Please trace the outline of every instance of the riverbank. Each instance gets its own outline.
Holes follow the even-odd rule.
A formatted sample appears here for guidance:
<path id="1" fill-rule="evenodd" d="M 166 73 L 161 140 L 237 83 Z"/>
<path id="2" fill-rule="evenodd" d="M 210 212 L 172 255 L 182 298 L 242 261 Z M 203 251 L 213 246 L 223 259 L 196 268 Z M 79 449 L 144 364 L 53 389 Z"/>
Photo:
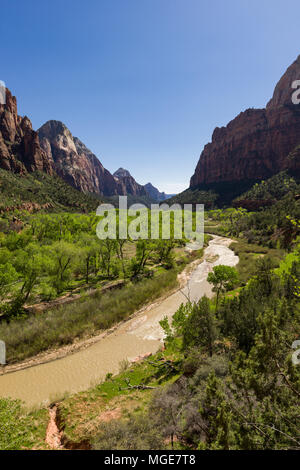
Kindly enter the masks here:
<path id="1" fill-rule="evenodd" d="M 187 283 L 185 287 L 174 292 L 159 302 L 149 305 L 140 311 L 127 321 L 120 324 L 109 334 L 90 345 L 86 345 L 83 349 L 59 359 L 0 376 L 0 395 L 23 399 L 27 405 L 32 406 L 46 405 L 63 397 L 66 393 L 70 394 L 85 390 L 93 384 L 102 382 L 108 373 L 115 374 L 119 372 L 121 362 L 130 361 L 147 353 L 155 353 L 162 346 L 163 334 L 159 321 L 166 316 L 171 317 L 182 303 L 186 302 L 188 297 L 193 301 L 205 294 L 212 296 L 211 287 L 206 280 L 208 272 L 217 264 L 226 264 L 234 266 L 238 263 L 238 257 L 228 247 L 232 241 L 221 237 L 214 237 L 204 252 L 204 258 L 186 278 Z"/>
<path id="2" fill-rule="evenodd" d="M 0 338 L 6 343 L 7 357 L 8 364 L 20 363 L 47 351 L 60 348 L 71 347 L 75 343 L 106 331 L 120 322 L 127 319 L 144 305 L 155 300 L 167 291 L 171 291 L 176 287 L 178 270 L 173 269 L 158 273 L 152 277 L 137 283 L 131 283 L 116 290 L 104 293 L 100 289 L 87 296 L 83 296 L 69 304 L 55 308 L 43 313 L 33 314 L 29 317 L 14 319 L 9 322 L 0 324 Z"/>
<path id="3" fill-rule="evenodd" d="M 7 364 L 6 366 L 2 366 L 0 370 L 0 376 L 6 374 L 11 373 L 57 360 L 85 349 L 89 347 L 103 339 L 107 336 L 113 334 L 120 326 L 128 321 L 128 318 L 113 326 L 113 327 L 95 335 L 81 340 L 77 338 L 73 343 L 59 348 L 48 350 L 23 361 L 13 364 Z M 176 287 L 169 286 L 169 289 L 155 301 L 145 305 L 139 310 L 130 315 L 130 319 L 132 319 L 151 309 L 156 307 L 174 292 L 176 292 L 184 287 L 188 281 L 192 270 L 202 261 L 202 257 L 193 261 L 189 264 L 186 267 L 182 272 L 177 275 Z"/>

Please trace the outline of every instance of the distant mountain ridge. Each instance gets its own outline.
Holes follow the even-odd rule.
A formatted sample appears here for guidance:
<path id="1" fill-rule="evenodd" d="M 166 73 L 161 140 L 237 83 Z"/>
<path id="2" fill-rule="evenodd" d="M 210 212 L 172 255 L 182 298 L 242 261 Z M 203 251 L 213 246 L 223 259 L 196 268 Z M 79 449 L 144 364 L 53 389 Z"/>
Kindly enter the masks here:
<path id="1" fill-rule="evenodd" d="M 165 200 L 159 191 L 154 188 L 155 194 L 154 199 L 143 185 L 138 184 L 127 169 L 120 168 L 112 175 L 102 164 L 93 152 L 91 152 L 79 138 L 73 136 L 65 124 L 60 121 L 50 120 L 40 127 L 37 132 L 33 130 L 29 118 L 19 116 L 17 110 L 17 100 L 6 88 L 6 105 L 0 105 L 0 168 L 18 174 L 25 175 L 32 172 L 40 171 L 52 176 L 57 175 L 74 188 L 86 194 L 90 193 L 108 197 L 122 195 L 128 195 L 145 200 Z"/>
<path id="2" fill-rule="evenodd" d="M 175 195 L 168 195 L 163 192 L 161 192 L 149 182 L 145 185 L 141 185 L 137 183 L 128 170 L 121 167 L 117 171 L 112 174 L 118 181 L 122 182 L 126 187 L 128 195 L 129 194 L 143 196 L 149 196 L 149 198 L 155 202 L 162 202 Z"/>
<path id="3" fill-rule="evenodd" d="M 52 176 L 57 175 L 74 188 L 86 194 L 90 193 L 108 197 L 120 195 L 129 195 L 135 198 L 152 199 L 143 185 L 138 184 L 128 171 L 121 168 L 113 175 L 105 168 L 93 152 L 91 152 L 79 138 L 73 136 L 65 124 L 56 120 L 50 120 L 40 127 L 37 132 L 33 130 L 29 118 L 19 116 L 17 110 L 17 100 L 6 88 L 6 105 L 0 105 L 0 168 L 18 174 L 25 175 L 32 172 L 40 171 Z"/>
<path id="4" fill-rule="evenodd" d="M 129 171 L 122 168 L 119 168 L 113 175 L 118 186 L 119 190 L 118 194 L 130 195 L 135 196 L 147 196 L 147 193 L 144 187 L 136 182 L 136 181 L 131 175 Z"/>
<path id="5" fill-rule="evenodd" d="M 144 187 L 151 198 L 157 202 L 161 202 L 166 200 L 174 196 L 176 195 L 174 194 L 166 194 L 165 192 L 161 192 L 155 187 L 150 183 L 147 183 Z"/>

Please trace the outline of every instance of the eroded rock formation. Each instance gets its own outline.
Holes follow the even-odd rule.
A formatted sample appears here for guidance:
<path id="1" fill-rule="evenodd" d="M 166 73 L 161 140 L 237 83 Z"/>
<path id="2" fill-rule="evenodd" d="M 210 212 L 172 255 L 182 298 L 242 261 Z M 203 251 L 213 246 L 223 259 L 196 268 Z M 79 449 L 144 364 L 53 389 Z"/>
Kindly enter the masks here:
<path id="1" fill-rule="evenodd" d="M 43 171 L 49 174 L 53 174 L 53 167 L 46 154 L 41 148 L 38 135 L 32 128 L 31 122 L 27 116 L 23 117 L 19 116 L 17 110 L 17 103 L 16 99 L 7 88 L 6 93 L 6 105 L 0 105 L 0 168 L 18 173 L 23 173 L 36 170 Z"/>
<path id="2" fill-rule="evenodd" d="M 106 170 L 98 159 L 78 138 L 74 137 L 66 126 L 61 121 L 50 120 L 43 125 L 38 131 L 41 146 L 47 155 L 53 166 L 57 174 L 62 177 L 65 181 L 73 186 L 77 189 L 86 193 L 95 193 L 108 196 L 118 194 L 117 184 L 114 178 L 108 170 Z"/>
<path id="3" fill-rule="evenodd" d="M 144 187 L 136 182 L 136 181 L 131 175 L 129 171 L 122 168 L 119 168 L 113 175 L 117 183 L 118 189 L 118 194 L 127 194 L 135 196 L 147 196 L 147 193 Z"/>
<path id="4" fill-rule="evenodd" d="M 296 91 L 292 87 L 293 80 L 300 80 L 300 56 L 287 70 L 276 86 L 273 96 L 265 109 L 249 109 L 241 113 L 225 127 L 217 128 L 213 131 L 212 142 L 205 146 L 190 182 L 190 187 L 204 186 L 209 187 L 228 182 L 232 185 L 236 183 L 258 180 L 269 177 L 287 168 L 299 171 L 300 167 L 299 152 L 295 152 L 295 148 L 300 144 L 300 106 L 292 103 L 292 94 Z M 289 157 L 294 151 L 294 158 Z"/>

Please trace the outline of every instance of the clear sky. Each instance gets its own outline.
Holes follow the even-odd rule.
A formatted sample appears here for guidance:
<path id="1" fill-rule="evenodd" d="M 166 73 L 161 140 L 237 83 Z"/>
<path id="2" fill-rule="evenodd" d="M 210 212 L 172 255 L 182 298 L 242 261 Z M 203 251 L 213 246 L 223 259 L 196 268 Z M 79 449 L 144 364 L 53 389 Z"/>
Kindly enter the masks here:
<path id="1" fill-rule="evenodd" d="M 16 0 L 1 0 L 0 9 L 1 68 L 0 77 L 17 97 L 20 114 L 27 114 L 36 129 L 49 119 L 60 120 L 96 154 L 107 169 L 113 172 L 120 166 L 128 169 L 140 184 L 150 181 L 161 190 L 171 193 L 180 191 L 188 186 L 203 146 L 210 141 L 213 128 L 224 125 L 241 111 L 249 107 L 263 107 L 270 97 L 276 83 L 289 64 L 299 55 L 299 0 Z"/>

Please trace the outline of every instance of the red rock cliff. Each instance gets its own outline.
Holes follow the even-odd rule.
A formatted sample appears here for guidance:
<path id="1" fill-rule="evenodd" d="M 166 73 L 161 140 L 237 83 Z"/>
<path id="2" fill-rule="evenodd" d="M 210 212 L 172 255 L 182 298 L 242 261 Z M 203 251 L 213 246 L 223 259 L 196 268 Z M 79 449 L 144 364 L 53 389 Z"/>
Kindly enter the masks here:
<path id="1" fill-rule="evenodd" d="M 16 99 L 7 88 L 6 91 L 6 105 L 0 104 L 0 168 L 19 173 L 23 173 L 36 170 L 43 171 L 49 174 L 53 173 L 52 165 L 47 156 L 40 146 L 38 134 L 32 128 L 31 122 L 28 117 L 22 117 L 18 115 Z"/>
<path id="2" fill-rule="evenodd" d="M 295 91 L 292 87 L 293 80 L 300 80 L 300 55 L 295 62 L 291 65 L 276 86 L 273 96 L 265 109 L 249 109 L 241 113 L 225 127 L 215 129 L 212 138 L 212 142 L 205 146 L 190 182 L 190 187 L 228 182 L 237 182 L 267 178 L 288 167 L 299 170 L 300 166 L 299 159 L 291 164 L 288 156 L 300 142 L 300 105 L 292 104 L 292 95 Z"/>

